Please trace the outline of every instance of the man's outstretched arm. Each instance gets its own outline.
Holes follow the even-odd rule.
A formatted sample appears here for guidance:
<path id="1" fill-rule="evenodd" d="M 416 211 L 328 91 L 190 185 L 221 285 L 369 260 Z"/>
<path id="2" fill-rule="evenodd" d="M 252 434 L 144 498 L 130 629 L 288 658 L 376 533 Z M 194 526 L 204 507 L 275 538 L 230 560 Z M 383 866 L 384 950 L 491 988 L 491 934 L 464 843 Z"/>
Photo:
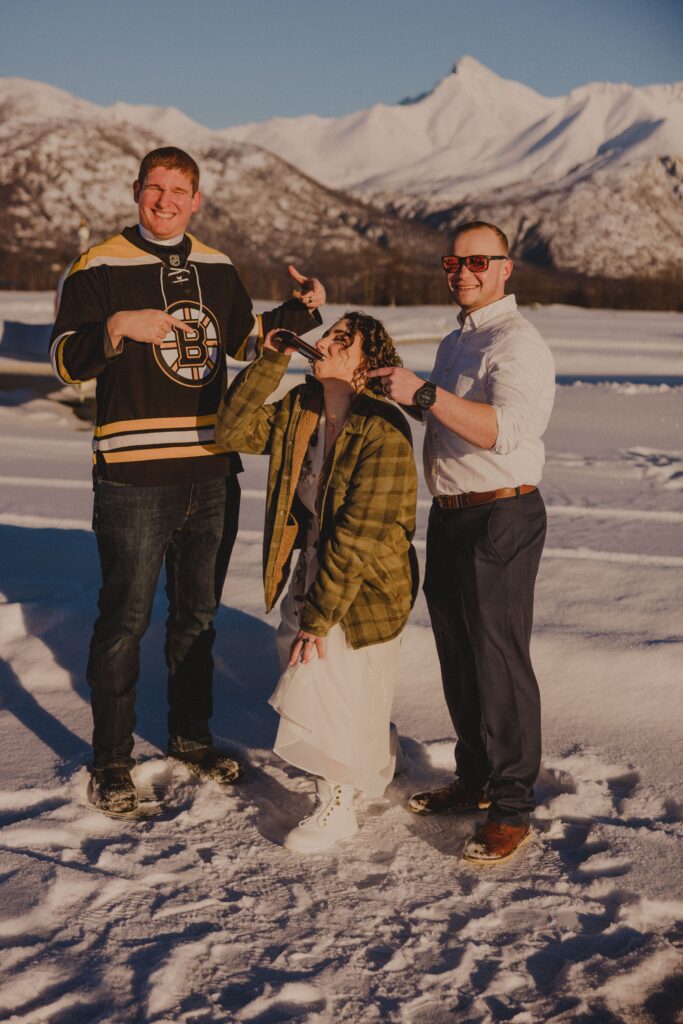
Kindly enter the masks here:
<path id="1" fill-rule="evenodd" d="M 447 428 L 457 434 L 470 444 L 488 451 L 495 446 L 498 435 L 498 426 L 496 413 L 494 407 L 488 403 L 476 402 L 455 395 L 447 390 L 436 386 L 436 401 L 430 407 L 429 412 Z M 401 367 L 386 367 L 370 371 L 368 377 L 381 377 L 385 387 L 385 394 L 394 401 L 406 407 L 413 406 L 415 393 L 424 383 L 422 379 L 408 369 Z"/>

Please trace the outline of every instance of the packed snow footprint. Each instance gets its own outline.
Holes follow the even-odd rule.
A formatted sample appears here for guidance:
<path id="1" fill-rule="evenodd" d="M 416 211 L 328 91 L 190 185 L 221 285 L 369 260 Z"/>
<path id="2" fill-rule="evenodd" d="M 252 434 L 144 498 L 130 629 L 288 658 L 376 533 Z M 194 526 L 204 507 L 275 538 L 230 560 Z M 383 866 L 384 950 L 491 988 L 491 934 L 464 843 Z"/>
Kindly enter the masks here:
<path id="1" fill-rule="evenodd" d="M 5 770 L 0 783 L 1 955 L 0 1015 L 25 1024 L 154 1024 L 290 1020 L 353 1023 L 382 1020 L 426 1024 L 463 1019 L 477 1024 L 497 1020 L 654 1024 L 673 1020 L 681 1001 L 676 933 L 683 911 L 676 899 L 683 808 L 676 782 L 676 697 L 680 674 L 680 454 L 669 450 L 679 394 L 638 387 L 632 394 L 591 387 L 560 388 L 559 411 L 549 430 L 547 504 L 568 509 L 550 515 L 551 547 L 586 549 L 590 558 L 548 557 L 541 564 L 535 655 L 543 696 L 546 763 L 539 781 L 534 841 L 512 862 L 493 871 L 461 865 L 459 853 L 477 815 L 421 819 L 406 810 L 406 799 L 419 788 L 444 783 L 453 767 L 452 745 L 424 603 L 419 598 L 403 646 L 395 715 L 407 756 L 406 770 L 381 798 L 360 804 L 360 834 L 334 852 L 303 861 L 279 847 L 284 832 L 307 814 L 314 798 L 305 778 L 268 754 L 271 625 L 262 615 L 258 582 L 263 480 L 247 465 L 243 523 L 218 624 L 218 733 L 243 749 L 251 765 L 249 779 L 227 793 L 158 755 L 165 737 L 149 725 L 163 695 L 162 642 L 163 599 L 155 611 L 144 679 L 134 775 L 142 792 L 163 797 L 165 810 L 151 820 L 123 823 L 105 818 L 84 805 L 89 717 L 84 677 L 86 642 L 96 594 L 87 475 L 87 437 L 70 416 L 46 416 L 48 402 L 1 406 L 4 552 L 0 625 L 4 710 L 0 724 Z M 664 319 L 608 314 L 615 339 L 631 331 L 644 351 Z M 428 344 L 409 348 L 429 372 L 435 352 Z M 595 552 L 636 555 L 643 563 L 597 561 Z M 540 313 L 561 334 L 566 311 L 548 308 Z M 578 374 L 583 354 L 569 343 L 564 349 Z M 604 363 L 620 373 L 618 350 L 610 349 Z M 581 311 L 581 324 L 597 325 L 596 313 Z M 406 311 L 391 311 L 399 326 Z"/>
<path id="2" fill-rule="evenodd" d="M 272 844 L 311 797 L 303 789 L 303 779 L 267 754 L 256 757 L 251 783 L 229 792 L 157 757 L 143 761 L 135 772 L 141 786 L 162 786 L 169 813 L 152 821 L 120 824 L 81 807 L 85 770 L 60 787 L 1 793 L 2 846 L 11 877 L 28 859 L 35 882 L 32 907 L 13 914 L 11 883 L 0 935 L 14 944 L 12 983 L 3 988 L 2 1008 L 22 1021 L 56 1019 L 70 1007 L 71 1020 L 321 1020 L 360 1021 L 376 1019 L 366 1004 L 382 1008 L 381 1019 L 427 1022 L 466 1012 L 468 1019 L 573 1019 L 582 1014 L 620 1014 L 623 1021 L 652 992 L 652 1000 L 673 974 L 674 929 L 683 909 L 673 901 L 640 896 L 637 865 L 657 858 L 665 873 L 681 835 L 680 819 L 641 780 L 636 766 L 606 763 L 595 750 L 577 749 L 546 763 L 539 780 L 534 842 L 512 863 L 492 872 L 463 865 L 456 857 L 471 824 L 457 817 L 421 820 L 405 810 L 405 796 L 415 784 L 414 765 L 432 762 L 434 778 L 444 760 L 445 744 L 409 744 L 408 776 L 399 776 L 384 798 L 363 803 L 359 836 L 340 850 L 303 861 Z M 613 984 L 615 963 L 619 972 L 640 978 L 638 990 Z M 105 992 L 117 984 L 117 1007 L 104 1017 Z M 522 1016 L 533 1004 L 535 1017 Z"/>

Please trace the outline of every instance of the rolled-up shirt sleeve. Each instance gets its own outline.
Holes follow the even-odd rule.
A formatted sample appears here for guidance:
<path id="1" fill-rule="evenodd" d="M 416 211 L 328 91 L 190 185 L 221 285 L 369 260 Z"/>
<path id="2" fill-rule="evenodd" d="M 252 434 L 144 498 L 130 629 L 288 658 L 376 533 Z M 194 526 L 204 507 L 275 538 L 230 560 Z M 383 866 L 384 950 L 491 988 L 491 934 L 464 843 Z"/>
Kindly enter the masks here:
<path id="1" fill-rule="evenodd" d="M 497 420 L 498 434 L 492 451 L 500 455 L 510 454 L 528 434 L 550 381 L 554 380 L 554 369 L 551 356 L 543 340 L 532 331 L 521 331 L 517 328 L 502 335 L 489 354 L 487 389 L 487 400 L 494 408 Z"/>

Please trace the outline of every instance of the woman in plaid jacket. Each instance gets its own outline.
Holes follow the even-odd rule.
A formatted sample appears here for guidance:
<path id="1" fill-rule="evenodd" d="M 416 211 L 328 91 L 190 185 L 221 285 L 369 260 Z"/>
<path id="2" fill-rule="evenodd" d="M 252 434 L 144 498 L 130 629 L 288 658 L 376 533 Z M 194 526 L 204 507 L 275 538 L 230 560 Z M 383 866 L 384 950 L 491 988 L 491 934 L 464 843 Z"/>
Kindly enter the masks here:
<path id="1" fill-rule="evenodd" d="M 410 430 L 402 412 L 365 384 L 368 370 L 401 363 L 383 324 L 364 313 L 348 312 L 315 345 L 323 358 L 312 362 L 312 376 L 274 403 L 265 403 L 279 385 L 294 350 L 268 334 L 261 355 L 236 378 L 219 411 L 216 438 L 226 449 L 270 455 L 264 536 L 264 580 L 266 608 L 271 610 L 288 580 L 293 547 L 302 548 L 281 611 L 277 642 L 283 673 L 270 702 L 282 716 L 274 749 L 282 758 L 316 776 L 317 801 L 312 814 L 286 836 L 285 846 L 303 852 L 322 850 L 358 830 L 352 800 L 356 788 L 371 796 L 381 795 L 393 776 L 396 738 L 390 739 L 390 715 L 400 637 L 417 589 L 417 562 L 411 542 L 415 527 L 417 480 Z"/>

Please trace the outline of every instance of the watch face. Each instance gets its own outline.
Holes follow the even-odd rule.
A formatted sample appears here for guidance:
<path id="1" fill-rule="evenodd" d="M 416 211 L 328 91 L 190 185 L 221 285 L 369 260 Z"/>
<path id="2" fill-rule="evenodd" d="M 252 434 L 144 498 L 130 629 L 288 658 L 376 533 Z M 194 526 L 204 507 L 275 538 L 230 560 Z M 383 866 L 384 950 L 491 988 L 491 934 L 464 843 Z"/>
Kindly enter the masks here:
<path id="1" fill-rule="evenodd" d="M 415 402 L 419 408 L 426 410 L 430 408 L 434 403 L 436 399 L 436 389 L 434 385 L 428 382 L 421 386 L 417 391 L 415 395 Z"/>

